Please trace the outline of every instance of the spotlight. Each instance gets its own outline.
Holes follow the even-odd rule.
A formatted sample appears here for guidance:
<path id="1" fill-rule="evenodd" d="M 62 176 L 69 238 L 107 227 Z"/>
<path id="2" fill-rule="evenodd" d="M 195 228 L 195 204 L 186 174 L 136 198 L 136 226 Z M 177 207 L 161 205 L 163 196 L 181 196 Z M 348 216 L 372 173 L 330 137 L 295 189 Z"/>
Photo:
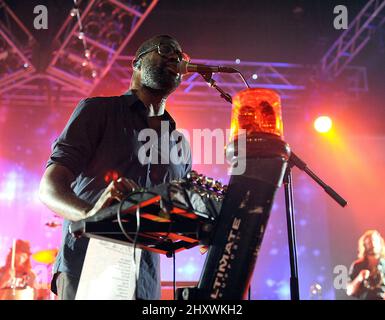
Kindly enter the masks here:
<path id="1" fill-rule="evenodd" d="M 235 61 L 236 64 L 240 64 L 241 61 L 238 57 Z"/>
<path id="2" fill-rule="evenodd" d="M 79 32 L 78 36 L 79 40 L 83 40 L 84 38 L 84 32 Z"/>
<path id="3" fill-rule="evenodd" d="M 86 49 L 84 54 L 86 58 L 90 58 L 91 54 L 90 50 L 88 49 Z"/>
<path id="4" fill-rule="evenodd" d="M 258 75 L 257 74 L 253 74 L 252 77 L 252 79 L 256 80 L 258 77 Z"/>
<path id="5" fill-rule="evenodd" d="M 332 127 L 332 121 L 330 117 L 326 116 L 319 116 L 314 122 L 314 126 L 315 130 L 321 133 L 325 133 L 329 132 Z"/>
<path id="6" fill-rule="evenodd" d="M 74 8 L 70 11 L 70 13 L 71 17 L 75 17 L 77 15 L 78 11 L 78 9 Z"/>
<path id="7" fill-rule="evenodd" d="M 310 286 L 310 294 L 312 299 L 314 299 L 318 298 L 318 299 L 322 297 L 322 286 L 320 284 L 316 283 L 315 283 Z"/>

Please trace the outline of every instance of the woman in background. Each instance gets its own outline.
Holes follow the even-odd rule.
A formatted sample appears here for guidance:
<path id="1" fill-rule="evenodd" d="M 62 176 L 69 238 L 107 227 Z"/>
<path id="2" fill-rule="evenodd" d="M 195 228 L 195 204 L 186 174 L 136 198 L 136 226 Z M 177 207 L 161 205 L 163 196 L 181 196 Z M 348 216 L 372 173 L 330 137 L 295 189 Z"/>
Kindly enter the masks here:
<path id="1" fill-rule="evenodd" d="M 367 230 L 360 238 L 358 242 L 358 259 L 352 263 L 349 274 L 350 280 L 347 286 L 347 295 L 356 297 L 362 300 L 381 300 L 385 299 L 385 243 L 380 233 L 376 230 Z"/>

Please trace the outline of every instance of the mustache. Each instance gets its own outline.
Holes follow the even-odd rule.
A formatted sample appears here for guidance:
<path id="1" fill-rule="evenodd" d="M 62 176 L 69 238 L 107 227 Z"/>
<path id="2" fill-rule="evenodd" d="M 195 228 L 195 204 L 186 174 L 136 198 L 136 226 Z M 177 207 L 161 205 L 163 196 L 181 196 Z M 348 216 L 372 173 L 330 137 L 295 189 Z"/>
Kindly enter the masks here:
<path id="1" fill-rule="evenodd" d="M 176 66 L 176 68 L 179 64 L 179 61 L 177 59 L 173 58 L 164 58 L 163 60 L 162 58 L 160 65 L 163 66 Z"/>

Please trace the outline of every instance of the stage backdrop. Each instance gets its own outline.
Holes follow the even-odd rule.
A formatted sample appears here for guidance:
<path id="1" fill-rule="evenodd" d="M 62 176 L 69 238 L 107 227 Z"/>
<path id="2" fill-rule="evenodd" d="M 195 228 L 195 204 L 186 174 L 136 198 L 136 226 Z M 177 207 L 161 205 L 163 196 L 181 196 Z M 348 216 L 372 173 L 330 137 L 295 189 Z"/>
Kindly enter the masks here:
<path id="1" fill-rule="evenodd" d="M 333 270 L 336 265 L 349 265 L 356 255 L 356 239 L 367 228 L 385 229 L 380 215 L 385 205 L 379 204 L 381 179 L 384 175 L 384 141 L 371 136 L 356 138 L 346 127 L 345 138 L 338 141 L 315 135 L 309 128 L 309 123 L 288 117 L 285 121 L 285 138 L 313 169 L 349 201 L 349 209 L 341 209 L 304 173 L 294 169 L 295 214 L 299 263 L 300 291 L 302 299 L 323 299 L 346 298 L 342 290 L 335 290 L 333 286 Z M 8 108 L 0 107 L 0 265 L 3 265 L 12 243 L 12 238 L 30 240 L 32 252 L 59 247 L 62 226 L 55 226 L 62 221 L 39 202 L 37 192 L 40 178 L 44 170 L 52 141 L 59 135 L 73 108 L 16 107 Z M 289 283 L 290 274 L 283 189 L 278 191 L 251 284 L 251 299 L 290 299 Z M 195 128 L 227 129 L 230 122 L 230 109 L 226 108 L 221 112 L 208 110 L 187 111 L 177 106 L 169 106 L 180 128 L 191 130 Z M 176 254 L 176 281 L 181 282 L 195 282 L 199 280 L 205 257 L 196 248 Z M 203 165 L 195 158 L 194 169 L 200 172 L 227 182 L 226 165 Z M 51 265 L 40 264 L 34 261 L 33 265 L 41 283 L 49 283 Z M 162 281 L 172 281 L 172 260 L 162 256 Z M 312 294 L 310 288 L 318 283 L 323 290 Z"/>

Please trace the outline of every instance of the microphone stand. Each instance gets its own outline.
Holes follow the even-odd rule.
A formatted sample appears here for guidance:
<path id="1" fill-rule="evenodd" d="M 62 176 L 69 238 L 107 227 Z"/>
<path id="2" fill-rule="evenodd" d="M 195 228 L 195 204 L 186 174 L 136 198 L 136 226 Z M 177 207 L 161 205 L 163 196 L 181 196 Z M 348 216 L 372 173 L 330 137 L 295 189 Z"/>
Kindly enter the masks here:
<path id="1" fill-rule="evenodd" d="M 220 92 L 220 96 L 228 102 L 232 104 L 232 99 L 231 95 L 227 93 L 217 85 L 215 80 L 212 77 L 212 72 L 202 73 L 204 72 L 200 73 L 200 74 L 209 85 L 210 86 L 214 88 L 219 92 Z"/>
<path id="2" fill-rule="evenodd" d="M 288 243 L 289 249 L 290 268 L 291 270 L 290 284 L 291 300 L 299 300 L 300 298 L 299 292 L 298 269 L 296 245 L 295 223 L 294 214 L 294 209 L 293 186 L 291 169 L 295 166 L 299 169 L 303 171 L 313 179 L 316 183 L 322 187 L 327 194 L 341 206 L 344 207 L 347 205 L 347 201 L 340 196 L 336 191 L 321 180 L 313 171 L 308 168 L 307 164 L 292 151 L 291 151 L 286 170 L 284 176 L 283 181 L 285 193 L 286 218 L 287 222 Z M 207 73 L 200 73 L 201 75 L 208 84 L 220 92 L 220 96 L 228 102 L 232 104 L 232 97 L 217 85 L 215 80 L 212 77 L 212 72 Z"/>
<path id="3" fill-rule="evenodd" d="M 294 205 L 293 190 L 292 177 L 290 159 L 289 157 L 289 162 L 285 172 L 283 180 L 285 195 L 286 217 L 289 252 L 290 269 L 291 273 L 290 280 L 290 290 L 291 300 L 300 300 L 299 291 L 298 269 L 296 243 L 295 225 L 294 212 Z"/>
<path id="4" fill-rule="evenodd" d="M 285 193 L 286 214 L 287 220 L 287 226 L 289 249 L 291 275 L 290 280 L 291 300 L 299 300 L 299 293 L 298 270 L 297 259 L 296 244 L 294 210 L 293 188 L 291 168 L 295 166 L 310 176 L 315 182 L 321 186 L 330 197 L 343 207 L 347 206 L 347 201 L 340 196 L 337 192 L 327 185 L 313 172 L 309 169 L 306 163 L 302 160 L 292 151 L 288 162 L 288 166 L 285 173 L 283 181 Z"/>
<path id="5" fill-rule="evenodd" d="M 347 205 L 347 201 L 343 198 L 332 188 L 323 182 L 313 171 L 309 169 L 306 163 L 301 159 L 292 151 L 289 160 L 289 164 L 291 167 L 295 166 L 299 169 L 303 171 L 311 177 L 316 183 L 322 187 L 327 194 L 341 206 L 344 207 Z"/>

